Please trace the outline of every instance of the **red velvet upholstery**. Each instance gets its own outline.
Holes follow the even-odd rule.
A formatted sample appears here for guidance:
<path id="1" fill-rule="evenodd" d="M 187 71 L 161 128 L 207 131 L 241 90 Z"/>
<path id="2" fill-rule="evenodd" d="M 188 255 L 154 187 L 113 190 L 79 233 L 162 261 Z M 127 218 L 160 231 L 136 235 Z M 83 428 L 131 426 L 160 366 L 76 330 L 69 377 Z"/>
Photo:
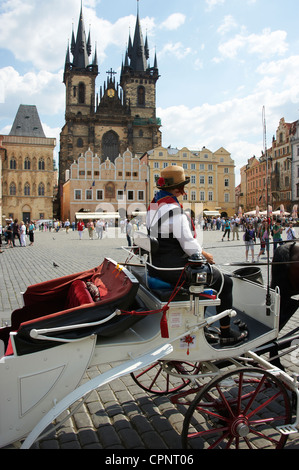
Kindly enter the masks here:
<path id="1" fill-rule="evenodd" d="M 68 309 L 77 307 L 84 304 L 88 304 L 93 302 L 91 295 L 88 290 L 84 281 L 80 280 L 76 280 L 71 284 L 67 297 L 66 304 L 65 308 Z"/>

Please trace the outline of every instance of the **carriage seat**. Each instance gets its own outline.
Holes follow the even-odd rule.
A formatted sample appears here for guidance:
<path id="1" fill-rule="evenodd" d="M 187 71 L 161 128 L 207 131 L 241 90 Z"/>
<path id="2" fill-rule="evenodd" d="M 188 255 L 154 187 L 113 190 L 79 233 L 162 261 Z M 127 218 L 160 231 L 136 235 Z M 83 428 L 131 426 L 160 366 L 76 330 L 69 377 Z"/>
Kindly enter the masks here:
<path id="1" fill-rule="evenodd" d="M 65 308 L 66 310 L 80 306 L 84 304 L 88 304 L 94 302 L 90 292 L 89 291 L 85 282 L 81 280 L 75 280 L 71 285 L 68 292 Z"/>

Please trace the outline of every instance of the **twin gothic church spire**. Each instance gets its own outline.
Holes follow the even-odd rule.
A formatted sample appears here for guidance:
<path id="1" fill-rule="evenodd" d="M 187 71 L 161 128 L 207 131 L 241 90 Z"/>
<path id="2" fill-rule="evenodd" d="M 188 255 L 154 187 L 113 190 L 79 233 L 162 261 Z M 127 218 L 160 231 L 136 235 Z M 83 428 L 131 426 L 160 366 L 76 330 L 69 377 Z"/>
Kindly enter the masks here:
<path id="1" fill-rule="evenodd" d="M 97 67 L 97 53 L 95 48 L 95 53 L 93 59 L 92 64 L 90 64 L 90 56 L 92 51 L 91 40 L 91 36 L 89 31 L 88 39 L 86 39 L 86 35 L 84 22 L 83 15 L 83 7 L 81 1 L 81 9 L 76 38 L 75 39 L 74 29 L 72 32 L 71 49 L 68 44 L 65 64 L 65 68 L 72 68 L 72 70 L 83 70 L 92 68 Z M 73 60 L 71 63 L 70 56 L 70 49 L 73 56 Z"/>
<path id="2" fill-rule="evenodd" d="M 97 59 L 97 53 L 96 49 L 94 55 L 91 65 L 90 62 L 90 58 L 92 50 L 90 31 L 87 39 L 84 23 L 82 0 L 81 3 L 81 9 L 76 38 L 73 30 L 72 35 L 71 46 L 68 45 L 65 63 L 65 70 L 69 69 L 81 71 L 89 69 L 93 71 L 98 66 Z M 132 43 L 130 34 L 129 37 L 128 45 L 125 57 L 125 62 L 122 66 L 122 74 L 124 71 L 139 72 L 144 73 L 149 72 L 158 74 L 157 58 L 155 53 L 154 65 L 151 69 L 147 62 L 150 56 L 147 35 L 144 43 L 144 41 L 141 28 L 139 14 L 139 2 L 138 4 L 137 15 L 134 38 Z M 70 51 L 73 57 L 73 60 L 70 59 Z"/>

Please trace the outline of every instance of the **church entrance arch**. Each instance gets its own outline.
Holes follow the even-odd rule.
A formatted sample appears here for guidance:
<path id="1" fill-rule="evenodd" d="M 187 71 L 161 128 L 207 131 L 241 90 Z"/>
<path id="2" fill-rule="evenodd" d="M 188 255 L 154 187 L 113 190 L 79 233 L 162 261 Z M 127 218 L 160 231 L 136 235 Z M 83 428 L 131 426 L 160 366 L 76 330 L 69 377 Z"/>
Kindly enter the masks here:
<path id="1" fill-rule="evenodd" d="M 104 159 L 108 158 L 112 163 L 117 158 L 120 152 L 119 151 L 119 136 L 113 131 L 109 131 L 103 135 L 102 142 L 102 153 L 104 157 Z"/>

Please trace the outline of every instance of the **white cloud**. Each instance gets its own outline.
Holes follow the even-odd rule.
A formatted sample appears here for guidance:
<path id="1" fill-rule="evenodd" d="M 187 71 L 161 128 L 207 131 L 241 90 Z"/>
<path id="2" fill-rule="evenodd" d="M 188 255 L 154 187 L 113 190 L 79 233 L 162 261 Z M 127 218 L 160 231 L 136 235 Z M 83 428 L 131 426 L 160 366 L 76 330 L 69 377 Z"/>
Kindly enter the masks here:
<path id="1" fill-rule="evenodd" d="M 226 34 L 227 33 L 238 26 L 237 23 L 232 15 L 226 15 L 224 18 L 223 22 L 217 30 L 218 33 L 222 35 Z"/>
<path id="2" fill-rule="evenodd" d="M 3 98 L 1 106 L 1 113 L 4 117 L 7 113 L 6 109 L 9 110 L 16 105 L 16 111 L 19 104 L 36 104 L 39 111 L 50 115 L 54 115 L 63 111 L 64 107 L 64 95 L 65 91 L 62 82 L 62 71 L 55 74 L 45 71 L 41 71 L 37 73 L 31 72 L 21 75 L 11 66 L 0 69 L 0 80 L 3 90 Z M 26 96 L 26 102 L 23 101 Z"/>
<path id="3" fill-rule="evenodd" d="M 207 6 L 207 10 L 210 11 L 214 9 L 216 7 L 225 3 L 225 0 L 205 0 L 205 2 Z"/>
<path id="4" fill-rule="evenodd" d="M 286 41 L 287 35 L 285 31 L 278 30 L 272 32 L 268 27 L 260 34 L 253 34 L 247 35 L 243 32 L 242 34 L 238 34 L 233 38 L 219 45 L 218 49 L 222 58 L 227 58 L 232 59 L 236 58 L 238 54 L 246 52 L 250 54 L 254 54 L 262 58 L 269 58 L 276 55 L 284 55 L 288 49 L 288 45 Z"/>
<path id="5" fill-rule="evenodd" d="M 165 45 L 158 55 L 160 60 L 163 56 L 171 54 L 180 60 L 184 58 L 192 53 L 192 49 L 190 48 L 185 48 L 181 42 L 176 42 L 178 43 L 169 43 Z"/>
<path id="6" fill-rule="evenodd" d="M 164 28 L 168 30 L 176 30 L 185 23 L 186 17 L 186 16 L 180 13 L 175 13 L 171 15 L 161 24 L 161 28 L 163 29 Z"/>

